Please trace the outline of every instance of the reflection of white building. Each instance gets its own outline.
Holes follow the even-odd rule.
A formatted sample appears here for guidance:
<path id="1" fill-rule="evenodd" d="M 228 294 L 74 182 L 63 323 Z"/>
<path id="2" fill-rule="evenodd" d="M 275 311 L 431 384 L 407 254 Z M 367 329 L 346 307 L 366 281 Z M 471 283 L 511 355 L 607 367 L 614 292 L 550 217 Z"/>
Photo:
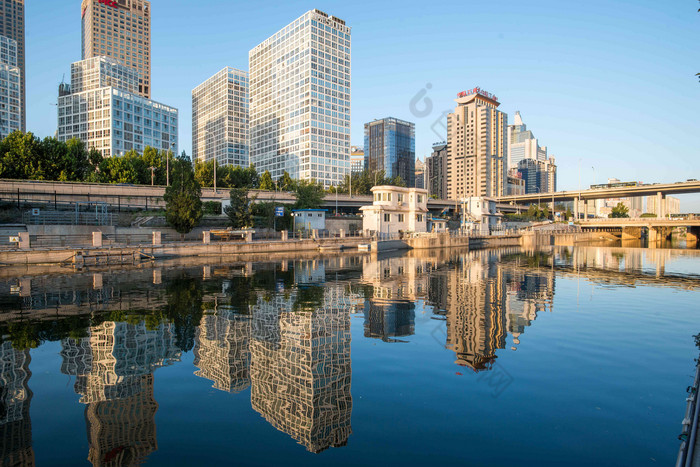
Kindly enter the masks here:
<path id="1" fill-rule="evenodd" d="M 371 188 L 373 195 L 373 204 L 359 208 L 363 213 L 363 230 L 377 233 L 381 235 L 389 235 L 401 232 L 427 232 L 427 203 L 428 191 L 424 189 L 399 187 L 384 185 Z"/>
<path id="2" fill-rule="evenodd" d="M 32 397 L 32 392 L 27 385 L 31 375 L 29 364 L 31 360 L 29 349 L 19 350 L 13 348 L 8 336 L 2 336 L 4 341 L 0 346 L 0 440 L 0 464 L 11 466 L 35 465 L 35 461 L 32 446 L 32 431 L 30 415 L 30 405 Z"/>

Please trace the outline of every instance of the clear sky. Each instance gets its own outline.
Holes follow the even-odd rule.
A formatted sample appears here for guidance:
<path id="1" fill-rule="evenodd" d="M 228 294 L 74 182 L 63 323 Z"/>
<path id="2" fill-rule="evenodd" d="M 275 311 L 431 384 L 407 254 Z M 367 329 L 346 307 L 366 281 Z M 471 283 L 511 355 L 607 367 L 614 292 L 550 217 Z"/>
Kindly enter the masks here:
<path id="1" fill-rule="evenodd" d="M 695 0 L 594 0 L 582 3 L 557 0 L 442 1 L 294 1 L 241 2 L 228 0 L 152 0 L 152 99 L 180 109 L 179 148 L 191 153 L 191 89 L 225 66 L 248 69 L 248 51 L 307 10 L 317 8 L 345 20 L 352 29 L 352 144 L 363 145 L 363 123 L 389 116 L 416 122 L 416 155 L 422 159 L 430 153 L 432 143 L 445 139 L 445 111 L 452 110 L 457 92 L 478 86 L 498 96 L 511 122 L 517 109 L 530 129 L 558 160 L 558 189 L 577 189 L 580 184 L 603 183 L 608 177 L 647 182 L 671 182 L 700 177 L 700 83 L 695 75 L 700 69 L 700 4 Z M 80 0 L 27 0 L 26 11 L 28 130 L 42 137 L 55 134 L 57 87 L 64 74 L 69 82 L 70 64 L 80 59 Z M 700 212 L 700 196 L 683 196 L 682 211 Z"/>

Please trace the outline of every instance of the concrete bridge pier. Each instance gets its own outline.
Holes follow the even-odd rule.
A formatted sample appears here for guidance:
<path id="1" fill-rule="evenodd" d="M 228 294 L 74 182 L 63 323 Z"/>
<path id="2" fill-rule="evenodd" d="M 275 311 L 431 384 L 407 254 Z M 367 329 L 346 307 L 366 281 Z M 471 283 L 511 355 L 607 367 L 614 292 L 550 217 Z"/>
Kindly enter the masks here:
<path id="1" fill-rule="evenodd" d="M 686 241 L 687 245 L 696 245 L 697 247 L 698 239 L 700 236 L 700 226 L 688 226 L 687 229 L 686 237 Z"/>
<path id="2" fill-rule="evenodd" d="M 622 240 L 641 239 L 642 235 L 642 227 L 623 227 L 621 237 Z"/>
<path id="3" fill-rule="evenodd" d="M 670 239 L 672 232 L 672 227 L 649 227 L 649 242 L 654 243 Z"/>

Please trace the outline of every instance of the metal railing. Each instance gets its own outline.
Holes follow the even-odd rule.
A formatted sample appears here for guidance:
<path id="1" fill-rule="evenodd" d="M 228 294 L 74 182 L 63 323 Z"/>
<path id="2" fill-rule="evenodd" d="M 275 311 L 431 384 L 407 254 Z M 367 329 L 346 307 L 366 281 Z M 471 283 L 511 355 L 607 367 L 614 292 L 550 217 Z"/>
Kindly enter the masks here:
<path id="1" fill-rule="evenodd" d="M 114 215 L 110 213 L 81 212 L 69 211 L 51 211 L 41 210 L 37 213 L 25 212 L 22 215 L 23 223 L 27 225 L 77 225 L 100 226 L 114 225 Z"/>

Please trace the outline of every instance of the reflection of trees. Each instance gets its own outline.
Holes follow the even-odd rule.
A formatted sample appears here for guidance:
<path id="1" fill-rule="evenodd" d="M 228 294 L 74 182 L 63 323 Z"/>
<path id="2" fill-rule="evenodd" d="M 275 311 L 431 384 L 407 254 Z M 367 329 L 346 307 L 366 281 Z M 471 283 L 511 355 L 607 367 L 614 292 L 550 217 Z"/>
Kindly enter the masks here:
<path id="1" fill-rule="evenodd" d="M 293 311 L 313 311 L 322 306 L 324 300 L 325 288 L 322 286 L 304 286 L 298 288 L 294 302 Z"/>
<path id="2" fill-rule="evenodd" d="M 194 279 L 183 274 L 168 283 L 166 288 L 167 298 L 167 305 L 163 308 L 163 312 L 166 318 L 174 325 L 175 331 L 175 342 L 177 347 L 186 353 L 194 347 L 194 341 L 195 329 L 200 323 L 203 313 L 202 309 L 203 293 L 201 281 Z"/>

